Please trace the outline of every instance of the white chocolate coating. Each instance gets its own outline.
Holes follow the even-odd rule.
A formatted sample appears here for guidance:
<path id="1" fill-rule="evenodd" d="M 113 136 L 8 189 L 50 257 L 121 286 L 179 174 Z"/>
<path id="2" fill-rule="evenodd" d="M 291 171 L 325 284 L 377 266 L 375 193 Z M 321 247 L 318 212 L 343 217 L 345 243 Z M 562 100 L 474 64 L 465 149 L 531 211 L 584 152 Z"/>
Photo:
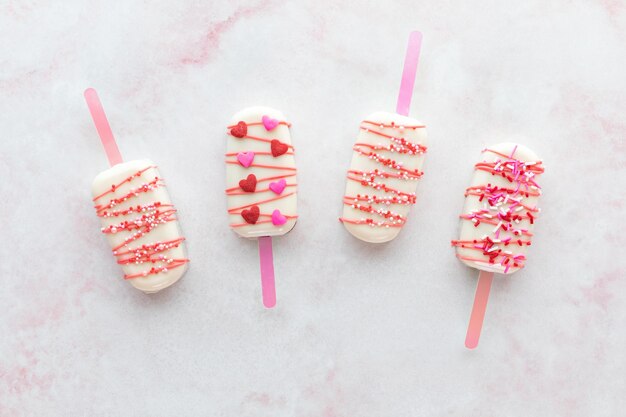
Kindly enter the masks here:
<path id="1" fill-rule="evenodd" d="M 398 235 L 410 210 L 411 204 L 389 204 L 371 201 L 353 201 L 351 197 L 361 195 L 374 196 L 378 198 L 392 198 L 399 195 L 380 189 L 376 189 L 369 185 L 364 185 L 360 182 L 348 179 L 344 201 L 343 216 L 341 220 L 348 231 L 357 238 L 367 242 L 380 243 L 391 241 Z M 362 144 L 387 147 L 392 144 L 398 144 L 387 137 L 376 134 L 376 132 L 396 138 L 402 138 L 412 144 L 425 148 L 427 144 L 427 134 L 423 123 L 415 119 L 397 114 L 385 112 L 376 112 L 369 115 L 362 124 L 355 145 Z M 353 154 L 348 177 L 362 178 L 361 172 L 368 173 L 376 170 L 392 173 L 399 172 L 391 166 L 385 166 L 379 162 L 361 154 L 355 150 Z M 425 157 L 424 152 L 414 154 L 394 152 L 387 150 L 375 150 L 365 147 L 359 147 L 366 152 L 373 151 L 385 158 L 392 159 L 411 172 L 417 171 L 421 172 Z M 414 196 L 417 188 L 417 178 L 406 179 L 377 177 L 373 180 L 379 184 L 383 184 L 405 194 Z M 405 219 L 397 226 L 388 226 L 393 220 L 376 213 L 366 212 L 355 207 L 351 204 L 358 204 L 370 207 L 374 210 L 391 211 Z M 349 220 L 363 222 L 370 218 L 375 222 L 385 222 L 385 225 L 355 224 Z"/>
<path id="2" fill-rule="evenodd" d="M 533 227 L 527 214 L 529 210 L 535 219 L 538 215 L 538 196 L 525 196 L 526 185 L 522 184 L 519 188 L 520 192 L 516 194 L 506 194 L 501 198 L 490 200 L 485 196 L 480 202 L 480 195 L 466 195 L 463 215 L 471 218 L 461 218 L 460 241 L 478 241 L 478 246 L 482 246 L 486 236 L 496 242 L 487 249 L 494 251 L 501 250 L 511 258 L 505 266 L 500 263 L 506 259 L 502 256 L 495 259 L 495 263 L 489 263 L 489 258 L 482 249 L 476 249 L 474 243 L 465 243 L 466 247 L 456 246 L 457 257 L 468 266 L 485 271 L 506 274 L 511 274 L 522 268 L 529 245 L 523 243 L 520 247 L 517 241 L 527 242 L 531 240 Z M 500 160 L 499 169 L 508 169 L 506 165 L 507 161 L 517 160 L 543 171 L 537 155 L 527 147 L 513 143 L 501 143 L 487 148 L 482 155 L 484 163 L 497 165 Z M 516 190 L 519 180 L 511 181 L 501 175 L 482 170 L 475 170 L 469 187 L 479 187 L 487 185 Z M 502 220 L 501 215 L 508 216 L 507 213 L 523 217 L 513 221 Z M 522 260 L 515 267 L 512 256 L 523 256 Z M 541 190 L 530 185 L 528 189 L 530 192 L 540 194 Z M 530 177 L 535 182 L 540 175 L 531 173 Z M 495 151 L 504 155 L 504 157 L 489 151 Z M 472 221 L 471 216 L 480 216 Z M 503 229 L 499 224 L 503 224 L 508 230 Z M 526 178 L 523 174 L 517 178 Z M 509 244 L 504 244 L 510 237 Z M 478 194 L 482 192 L 473 190 Z"/>
<path id="3" fill-rule="evenodd" d="M 232 135 L 229 127 L 227 135 L 226 175 L 227 201 L 230 225 L 233 230 L 242 237 L 251 238 L 266 236 L 278 236 L 286 234 L 294 227 L 297 220 L 297 181 L 293 148 L 290 147 L 287 153 L 276 156 L 271 155 L 271 140 L 276 139 L 283 144 L 291 146 L 290 130 L 283 112 L 267 107 L 249 107 L 235 114 L 231 119 L 230 127 L 242 122 L 247 123 L 247 135 L 261 140 L 245 137 L 240 138 Z M 260 215 L 256 224 L 247 223 L 240 212 L 248 210 L 254 205 L 258 206 Z M 257 177 L 256 191 L 246 192 L 240 188 L 239 182 L 246 179 L 251 173 Z M 252 166 L 246 167 L 238 162 L 237 153 L 255 152 Z M 274 224 L 271 214 L 278 209 L 282 215 L 287 216 L 287 221 L 283 224 Z M 282 179 L 287 183 L 280 195 L 269 188 L 271 183 L 280 181 Z M 282 122 L 268 131 L 262 123 L 263 116 Z"/>
<path id="4" fill-rule="evenodd" d="M 92 186 L 92 193 L 94 198 L 108 191 L 115 185 L 145 169 L 141 175 L 117 187 L 114 191 L 103 196 L 94 201 L 95 206 L 108 204 L 112 199 L 118 199 L 157 177 L 161 178 L 158 170 L 153 162 L 148 160 L 134 160 L 116 165 L 99 174 L 94 180 Z M 155 293 L 177 282 L 183 275 L 187 268 L 187 262 L 185 264 L 162 271 L 134 278 L 127 279 L 134 287 L 146 293 Z M 182 238 L 182 232 L 174 213 L 173 220 L 159 224 L 149 232 L 122 247 L 118 252 L 139 247 L 145 244 L 153 244 L 157 242 L 166 242 Z M 108 210 L 109 213 L 115 210 L 125 210 L 131 207 L 150 205 L 159 202 L 165 205 L 171 205 L 171 200 L 164 184 L 149 191 L 140 193 L 116 204 Z M 167 266 L 167 259 L 186 259 L 185 242 L 180 242 L 177 247 L 173 247 L 157 254 L 166 257 L 164 262 L 135 264 L 135 263 L 121 265 L 125 275 L 141 274 L 153 267 L 160 267 Z M 134 222 L 144 214 L 151 214 L 151 211 L 139 213 L 135 212 L 108 217 L 100 217 L 103 229 L 119 224 L 123 221 Z M 107 233 L 106 237 L 112 249 L 124 243 L 137 229 L 131 231 L 127 230 L 121 230 L 114 233 Z"/>

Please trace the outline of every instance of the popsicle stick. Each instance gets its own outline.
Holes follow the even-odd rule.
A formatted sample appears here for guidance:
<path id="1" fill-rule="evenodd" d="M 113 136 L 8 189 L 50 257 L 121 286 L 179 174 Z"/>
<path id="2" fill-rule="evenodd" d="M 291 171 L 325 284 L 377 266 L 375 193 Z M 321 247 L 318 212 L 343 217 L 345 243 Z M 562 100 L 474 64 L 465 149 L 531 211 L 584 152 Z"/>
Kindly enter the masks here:
<path id="1" fill-rule="evenodd" d="M 471 314 L 465 342 L 465 346 L 470 349 L 476 348 L 478 344 L 480 336 L 485 313 L 491 286 L 494 274 L 493 272 L 480 271 L 478 281 L 474 302 Z"/>
<path id="2" fill-rule="evenodd" d="M 121 154 L 115 141 L 115 139 L 96 91 L 92 87 L 85 90 L 84 95 L 85 99 L 103 146 L 108 159 L 111 166 L 113 166 L 124 161 L 123 160 Z"/>
<path id="3" fill-rule="evenodd" d="M 275 280 L 274 271 L 272 245 L 272 237 L 268 236 L 258 238 L 259 253 L 260 259 L 261 279 L 263 303 L 266 308 L 271 308 L 275 306 L 276 302 Z"/>
<path id="4" fill-rule="evenodd" d="M 396 111 L 399 114 L 408 116 L 413 92 L 417 68 L 421 48 L 422 34 L 418 31 L 414 31 L 410 33 L 404 64 L 404 67 L 402 77 L 397 104 Z"/>

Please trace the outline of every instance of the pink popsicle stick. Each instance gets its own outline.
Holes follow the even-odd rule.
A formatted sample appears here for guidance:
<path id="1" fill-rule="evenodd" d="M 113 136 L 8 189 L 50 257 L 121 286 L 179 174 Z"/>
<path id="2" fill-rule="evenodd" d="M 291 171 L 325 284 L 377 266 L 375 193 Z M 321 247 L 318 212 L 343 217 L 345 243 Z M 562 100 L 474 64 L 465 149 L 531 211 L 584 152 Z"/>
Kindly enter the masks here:
<path id="1" fill-rule="evenodd" d="M 478 281 L 474 302 L 471 314 L 465 342 L 465 346 L 470 349 L 476 348 L 478 344 L 480 336 L 489 295 L 494 273 L 492 272 L 480 271 Z"/>
<path id="2" fill-rule="evenodd" d="M 263 303 L 266 308 L 271 308 L 275 306 L 276 302 L 275 282 L 273 261 L 272 242 L 272 237 L 268 236 L 258 237 L 261 274 L 262 293 Z"/>
<path id="3" fill-rule="evenodd" d="M 85 90 L 84 95 L 85 99 L 103 146 L 111 167 L 124 161 L 117 146 L 116 142 L 102 106 L 96 91 L 92 87 Z"/>
<path id="4" fill-rule="evenodd" d="M 410 35 L 406 52 L 402 77 L 397 104 L 396 111 L 399 114 L 408 116 L 411 102 L 421 47 L 422 35 L 420 31 L 412 31 Z"/>

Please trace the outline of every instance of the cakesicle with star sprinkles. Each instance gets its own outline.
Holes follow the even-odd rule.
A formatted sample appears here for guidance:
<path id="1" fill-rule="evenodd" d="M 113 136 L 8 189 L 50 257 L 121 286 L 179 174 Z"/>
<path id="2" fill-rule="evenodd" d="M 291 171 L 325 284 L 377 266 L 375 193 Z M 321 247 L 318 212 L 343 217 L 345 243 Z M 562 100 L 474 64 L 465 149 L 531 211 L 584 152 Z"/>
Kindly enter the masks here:
<path id="1" fill-rule="evenodd" d="M 479 270 L 478 283 L 465 342 L 466 347 L 473 349 L 478 345 L 492 281 L 495 273 L 509 275 L 523 268 L 527 260 L 526 255 L 533 236 L 533 229 L 540 212 L 537 203 L 542 191 L 538 181 L 544 170 L 542 162 L 535 153 L 525 146 L 514 143 L 500 143 L 484 149 L 482 161 L 476 164 L 473 178 L 465 193 L 465 204 L 461 216 L 460 238 L 451 242 L 456 251 L 457 258 L 466 265 Z"/>

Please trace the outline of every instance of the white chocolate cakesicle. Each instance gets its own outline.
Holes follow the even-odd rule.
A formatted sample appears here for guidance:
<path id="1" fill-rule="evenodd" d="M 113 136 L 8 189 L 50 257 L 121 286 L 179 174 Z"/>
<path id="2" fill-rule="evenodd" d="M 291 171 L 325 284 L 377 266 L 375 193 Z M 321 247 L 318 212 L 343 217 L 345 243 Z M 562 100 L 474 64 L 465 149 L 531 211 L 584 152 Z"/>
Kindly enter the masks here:
<path id="1" fill-rule="evenodd" d="M 101 218 L 102 228 L 120 265 L 125 273 L 124 277 L 136 288 L 147 293 L 157 292 L 173 284 L 180 279 L 187 269 L 187 262 L 184 240 L 176 215 L 176 210 L 173 206 L 164 183 L 155 164 L 148 160 L 135 160 L 116 165 L 98 175 L 93 182 L 92 191 L 97 215 Z"/>
<path id="2" fill-rule="evenodd" d="M 227 130 L 226 176 L 228 213 L 231 228 L 242 237 L 250 238 L 284 235 L 293 228 L 297 220 L 297 184 L 295 159 L 289 131 L 290 126 L 282 112 L 268 107 L 251 107 L 235 113 Z"/>
<path id="3" fill-rule="evenodd" d="M 542 163 L 534 152 L 526 147 L 513 143 L 501 143 L 483 150 L 483 161 L 476 164 L 475 171 L 470 187 L 466 191 L 465 205 L 461 217 L 460 239 L 452 241 L 452 245 L 456 247 L 457 257 L 468 266 L 485 271 L 506 274 L 511 274 L 522 268 L 525 262 L 527 249 L 531 242 L 533 226 L 540 210 L 537 205 L 541 190 L 537 182 L 538 178 L 544 171 Z"/>
<path id="4" fill-rule="evenodd" d="M 427 143 L 426 130 L 424 124 L 415 119 L 393 113 L 377 112 L 370 115 L 360 124 L 360 131 L 355 144 L 351 165 L 348 172 L 343 214 L 340 219 L 348 231 L 357 238 L 367 242 L 380 243 L 390 241 L 396 237 L 405 223 L 411 206 L 416 202 L 417 180 L 424 174 L 421 170 L 424 162 Z"/>

